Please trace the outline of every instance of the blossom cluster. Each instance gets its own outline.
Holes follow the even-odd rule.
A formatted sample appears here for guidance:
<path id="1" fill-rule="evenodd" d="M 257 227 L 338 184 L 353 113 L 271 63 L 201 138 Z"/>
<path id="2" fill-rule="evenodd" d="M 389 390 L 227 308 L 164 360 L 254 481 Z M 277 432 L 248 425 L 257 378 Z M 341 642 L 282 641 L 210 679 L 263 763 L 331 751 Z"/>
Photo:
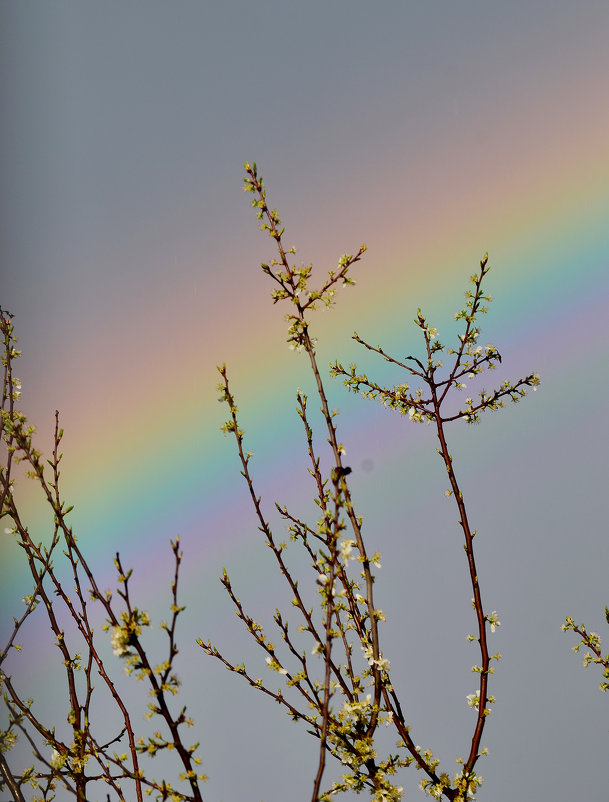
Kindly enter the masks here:
<path id="1" fill-rule="evenodd" d="M 609 654 L 603 655 L 601 649 L 602 644 L 600 636 L 595 632 L 591 631 L 589 632 L 583 624 L 576 625 L 572 617 L 567 615 L 565 622 L 562 626 L 562 631 L 572 631 L 580 636 L 580 641 L 572 647 L 573 651 L 577 653 L 583 648 L 587 650 L 584 654 L 582 664 L 584 668 L 588 668 L 590 665 L 595 664 L 602 666 L 603 670 L 602 674 L 603 678 L 599 685 L 601 691 L 605 692 L 609 690 Z M 609 622 L 609 608 L 605 607 L 605 617 L 608 624 Z"/>
<path id="2" fill-rule="evenodd" d="M 349 268 L 359 260 L 366 250 L 366 246 L 362 245 L 356 254 L 344 254 L 339 258 L 336 270 L 330 270 L 326 282 L 317 289 L 309 289 L 308 283 L 312 272 L 312 264 L 297 266 L 291 265 L 288 260 L 289 256 L 295 254 L 295 248 L 284 248 L 282 238 L 285 231 L 278 213 L 276 209 L 272 209 L 267 205 L 266 191 L 255 162 L 251 164 L 246 162 L 244 166 L 246 172 L 243 188 L 245 192 L 254 194 L 251 204 L 256 211 L 257 218 L 261 221 L 260 226 L 276 243 L 279 258 L 275 258 L 269 263 L 262 263 L 261 268 L 280 287 L 272 290 L 271 297 L 274 303 L 287 300 L 295 307 L 295 311 L 286 314 L 285 319 L 289 324 L 287 341 L 290 348 L 298 352 L 314 348 L 317 340 L 309 335 L 309 323 L 305 315 L 307 311 L 316 309 L 320 301 L 324 309 L 333 305 L 337 287 L 353 286 L 355 282 L 349 275 Z"/>
<path id="3" fill-rule="evenodd" d="M 123 611 L 121 614 L 121 623 L 112 626 L 110 621 L 105 625 L 105 629 L 111 629 L 111 644 L 114 655 L 123 658 L 134 657 L 132 649 L 143 628 L 150 626 L 150 618 L 147 612 L 134 608 L 131 612 Z"/>

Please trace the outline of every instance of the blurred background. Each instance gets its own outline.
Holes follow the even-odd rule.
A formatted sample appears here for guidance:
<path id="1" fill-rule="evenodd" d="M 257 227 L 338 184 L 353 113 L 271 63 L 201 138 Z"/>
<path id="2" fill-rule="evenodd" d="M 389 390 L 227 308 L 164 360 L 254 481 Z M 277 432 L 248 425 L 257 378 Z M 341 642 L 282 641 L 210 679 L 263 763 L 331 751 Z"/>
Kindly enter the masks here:
<path id="1" fill-rule="evenodd" d="M 502 620 L 491 646 L 504 655 L 492 680 L 497 701 L 485 733 L 480 801 L 596 799 L 605 794 L 609 701 L 599 693 L 600 670 L 583 671 L 560 627 L 567 613 L 604 635 L 604 604 L 609 603 L 606 483 L 609 214 L 609 8 L 604 0 L 483 3 L 346 2 L 70 2 L 8 1 L 0 11 L 1 305 L 13 313 L 23 355 L 14 371 L 23 380 L 23 410 L 38 429 L 37 447 L 49 454 L 56 408 L 64 428 L 63 490 L 80 543 L 104 588 L 114 586 L 113 554 L 134 568 L 134 595 L 156 624 L 146 642 L 165 659 L 157 624 L 169 615 L 170 541 L 179 533 L 185 554 L 181 590 L 184 603 L 178 667 L 209 781 L 203 791 L 210 801 L 309 799 L 316 767 L 317 743 L 279 709 L 202 653 L 193 640 L 211 638 L 234 663 L 246 659 L 254 676 L 265 676 L 264 657 L 253 650 L 218 580 L 225 565 L 238 595 L 274 640 L 272 613 L 290 599 L 257 527 L 232 440 L 219 431 L 226 412 L 218 403 L 216 364 L 227 362 L 259 494 L 279 540 L 286 537 L 274 501 L 316 521 L 301 422 L 295 414 L 297 387 L 308 391 L 319 451 L 325 446 L 306 356 L 288 350 L 282 306 L 273 306 L 259 264 L 275 255 L 241 189 L 244 160 L 256 160 L 300 265 L 313 262 L 317 285 L 343 254 L 366 242 L 369 251 L 352 272 L 357 287 L 339 291 L 336 308 L 313 321 L 320 363 L 355 361 L 373 377 L 397 383 L 405 380 L 352 341 L 353 331 L 399 358 L 422 348 L 413 319 L 419 306 L 449 345 L 470 275 L 489 251 L 491 307 L 480 338 L 499 347 L 504 362 L 484 386 L 538 371 L 543 381 L 538 392 L 475 425 L 453 424 L 450 447 L 475 529 L 484 602 Z M 331 405 L 340 408 L 339 430 L 369 548 L 383 553 L 375 594 L 388 619 L 382 630 L 384 649 L 416 742 L 432 750 L 451 775 L 468 751 L 475 716 L 464 699 L 476 686 L 471 597 L 454 500 L 445 498 L 446 476 L 432 428 L 413 425 L 327 378 Z M 11 667 L 43 717 L 65 721 L 58 652 L 45 633 L 43 609 L 37 609 Z M 16 544 L 2 534 L 1 600 L 3 636 L 32 588 Z M 18 489 L 32 533 L 47 539 L 53 525 L 32 482 Z M 422 777 L 410 769 L 399 778 L 409 797 Z M 133 681 L 123 687 L 142 703 L 142 727 L 146 696 Z M 29 760 L 23 745 L 14 760 Z"/>

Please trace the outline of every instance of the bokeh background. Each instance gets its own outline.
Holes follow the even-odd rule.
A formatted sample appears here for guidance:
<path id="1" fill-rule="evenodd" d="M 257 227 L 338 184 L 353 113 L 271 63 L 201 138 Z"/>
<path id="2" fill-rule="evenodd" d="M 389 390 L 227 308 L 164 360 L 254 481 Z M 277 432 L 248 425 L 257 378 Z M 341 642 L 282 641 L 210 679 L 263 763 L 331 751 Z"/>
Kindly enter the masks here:
<path id="1" fill-rule="evenodd" d="M 366 241 L 369 251 L 353 272 L 357 287 L 339 293 L 337 308 L 314 321 L 321 365 L 337 357 L 391 381 L 402 381 L 351 341 L 353 331 L 400 357 L 421 347 L 413 321 L 418 305 L 448 340 L 469 278 L 486 250 L 492 266 L 487 289 L 495 297 L 481 336 L 499 347 L 504 359 L 495 381 L 536 371 L 543 377 L 540 391 L 473 427 L 453 425 L 451 449 L 476 530 L 484 602 L 503 622 L 492 642 L 503 655 L 492 683 L 497 702 L 486 731 L 481 801 L 601 799 L 606 792 L 609 701 L 598 692 L 599 671 L 585 673 L 560 627 L 566 613 L 605 633 L 603 607 L 609 601 L 607 515 L 607 364 L 609 276 L 609 8 L 604 0 L 514 2 L 244 2 L 3 2 L 0 32 L 2 306 L 14 313 L 23 354 L 16 372 L 23 382 L 23 409 L 38 428 L 40 449 L 49 452 L 55 408 L 65 429 L 63 480 L 75 530 L 104 587 L 113 585 L 113 553 L 135 568 L 134 590 L 157 624 L 167 616 L 171 570 L 169 539 L 180 533 L 185 555 L 181 595 L 187 606 L 180 635 L 183 697 L 195 717 L 210 801 L 308 799 L 318 745 L 282 712 L 202 653 L 193 638 L 210 638 L 236 662 L 246 657 L 254 675 L 264 675 L 263 658 L 251 649 L 217 578 L 226 565 L 238 594 L 271 635 L 273 609 L 288 597 L 257 528 L 231 440 L 222 436 L 215 365 L 227 362 L 259 490 L 279 537 L 285 527 L 272 512 L 275 499 L 315 519 L 300 421 L 294 412 L 297 386 L 314 393 L 305 358 L 287 349 L 282 308 L 271 305 L 269 281 L 258 268 L 274 254 L 241 190 L 244 160 L 256 160 L 301 264 L 313 261 L 319 283 L 340 257 Z M 474 717 L 464 698 L 476 685 L 469 667 L 479 659 L 465 637 L 474 625 L 457 517 L 431 428 L 414 426 L 328 380 L 369 545 L 383 554 L 376 595 L 387 616 L 383 639 L 416 742 L 432 749 L 452 774 L 456 755 L 466 756 Z M 43 715 L 64 719 L 57 651 L 45 636 L 43 611 L 38 609 L 14 668 Z M 2 633 L 30 587 L 17 547 L 2 535 Z M 20 488 L 32 531 L 48 537 L 50 523 L 32 485 Z M 412 770 L 399 780 L 412 797 L 421 776 Z M 150 649 L 162 651 L 158 635 L 149 634 Z"/>

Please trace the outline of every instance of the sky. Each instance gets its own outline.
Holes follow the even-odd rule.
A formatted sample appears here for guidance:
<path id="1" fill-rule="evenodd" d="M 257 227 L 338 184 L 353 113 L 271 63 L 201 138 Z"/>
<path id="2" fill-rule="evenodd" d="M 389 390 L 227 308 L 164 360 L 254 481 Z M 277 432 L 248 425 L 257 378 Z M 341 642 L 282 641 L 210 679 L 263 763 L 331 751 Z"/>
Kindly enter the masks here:
<path id="1" fill-rule="evenodd" d="M 243 161 L 256 161 L 299 264 L 312 262 L 319 283 L 340 257 L 366 243 L 369 251 L 351 271 L 357 286 L 339 291 L 336 307 L 313 320 L 321 366 L 337 358 L 393 383 L 403 381 L 352 341 L 353 332 L 399 356 L 422 347 L 413 320 L 419 306 L 445 340 L 456 331 L 453 316 L 484 253 L 489 252 L 488 290 L 494 298 L 480 335 L 504 355 L 496 380 L 540 373 L 540 390 L 474 427 L 453 424 L 450 445 L 474 529 L 481 533 L 478 558 L 485 602 L 502 620 L 492 644 L 504 655 L 492 680 L 496 703 L 486 729 L 480 800 L 601 798 L 605 790 L 609 701 L 597 690 L 601 672 L 585 671 L 560 627 L 567 613 L 603 635 L 609 558 L 606 493 L 609 212 L 609 6 L 600 0 L 481 3 L 346 2 L 108 2 L 10 1 L 2 5 L 0 33 L 0 187 L 1 306 L 12 311 L 23 355 L 15 369 L 23 384 L 23 410 L 38 429 L 37 447 L 49 454 L 55 409 L 65 430 L 62 485 L 83 550 L 104 586 L 112 586 L 115 551 L 134 569 L 139 602 L 159 624 L 169 605 L 170 541 L 179 533 L 185 554 L 181 588 L 188 608 L 180 631 L 182 694 L 197 722 L 208 800 L 310 799 L 317 749 L 313 738 L 195 647 L 194 637 L 210 638 L 236 661 L 260 662 L 217 579 L 226 566 L 241 597 L 272 633 L 272 613 L 287 594 L 260 535 L 231 439 L 222 436 L 216 365 L 227 362 L 258 489 L 278 534 L 286 527 L 272 512 L 275 500 L 315 516 L 295 393 L 299 386 L 314 397 L 306 358 L 287 349 L 284 317 L 259 266 L 274 256 L 242 189 Z M 383 554 L 375 591 L 388 619 L 382 635 L 417 742 L 430 747 L 450 774 L 470 747 L 474 652 L 465 637 L 474 625 L 458 523 L 431 429 L 414 425 L 326 379 L 352 470 L 352 490 L 370 548 Z M 43 611 L 38 609 L 15 667 L 46 715 L 63 715 L 50 673 L 58 654 L 44 639 Z M 0 598 L 5 633 L 29 586 L 17 547 L 3 535 Z M 47 537 L 52 523 L 30 482 L 20 495 L 32 531 Z M 399 777 L 409 799 L 416 797 L 420 775 L 410 769 Z"/>

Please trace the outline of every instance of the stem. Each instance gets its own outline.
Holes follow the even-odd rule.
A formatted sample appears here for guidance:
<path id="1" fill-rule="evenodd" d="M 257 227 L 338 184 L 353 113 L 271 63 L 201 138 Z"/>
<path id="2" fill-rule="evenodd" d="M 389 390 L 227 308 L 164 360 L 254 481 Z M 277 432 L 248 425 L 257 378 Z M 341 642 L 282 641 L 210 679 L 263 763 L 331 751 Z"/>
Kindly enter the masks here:
<path id="1" fill-rule="evenodd" d="M 440 452 L 445 464 L 460 516 L 459 521 L 465 537 L 465 546 L 473 594 L 474 604 L 478 626 L 478 638 L 481 656 L 480 682 L 478 712 L 475 730 L 473 734 L 470 752 L 467 760 L 464 765 L 463 774 L 470 774 L 479 756 L 479 749 L 486 718 L 486 709 L 488 697 L 488 680 L 490 661 L 487 641 L 486 624 L 474 554 L 473 542 L 474 534 L 470 527 L 462 494 L 454 472 L 452 458 L 448 450 L 435 386 L 431 384 L 434 399 L 435 418 L 438 438 L 440 443 Z"/>
<path id="2" fill-rule="evenodd" d="M 3 753 L 0 750 L 0 772 L 4 780 L 12 795 L 14 802 L 26 802 L 17 783 L 8 766 Z"/>
<path id="3" fill-rule="evenodd" d="M 378 661 L 380 654 L 378 623 L 375 613 L 373 593 L 373 579 L 367 554 L 361 531 L 361 527 L 354 510 L 346 478 L 343 482 L 344 487 L 345 507 L 355 536 L 358 549 L 363 559 L 362 563 L 366 586 L 366 595 L 371 631 L 371 636 L 374 660 Z M 329 435 L 329 442 L 332 448 L 337 469 L 342 472 L 343 466 L 336 436 L 336 427 L 333 422 L 320 373 L 317 364 L 314 348 L 307 330 L 305 334 L 305 347 L 309 355 L 312 370 L 315 377 L 324 417 Z M 382 688 L 380 671 L 375 661 L 373 672 L 374 680 L 374 706 L 366 736 L 371 736 L 376 728 L 378 716 L 376 710 L 380 703 Z"/>
<path id="4" fill-rule="evenodd" d="M 328 441 L 332 449 L 336 468 L 342 475 L 343 469 L 341 455 L 336 435 L 336 428 L 333 422 L 316 358 L 315 350 L 308 331 L 308 322 L 305 317 L 305 310 L 311 305 L 310 300 L 302 303 L 299 298 L 297 286 L 292 268 L 287 260 L 287 253 L 282 243 L 282 230 L 278 230 L 275 217 L 268 208 L 263 187 L 254 170 L 246 168 L 252 180 L 252 184 L 259 197 L 259 206 L 262 215 L 266 218 L 269 234 L 275 241 L 280 257 L 280 264 L 284 269 L 288 281 L 277 277 L 269 270 L 270 275 L 281 285 L 295 303 L 298 319 L 303 325 L 303 338 L 302 343 L 309 356 L 312 371 L 314 375 L 329 436 Z M 366 596 L 370 622 L 373 659 L 378 662 L 380 655 L 378 624 L 375 614 L 373 591 L 373 579 L 361 531 L 361 527 L 354 511 L 350 493 L 346 480 L 344 486 L 345 506 L 362 559 L 362 564 L 366 586 Z M 376 661 L 373 668 L 374 686 L 374 705 L 367 734 L 370 737 L 376 728 L 378 716 L 376 710 L 380 703 L 382 689 L 381 674 Z M 331 282 L 336 283 L 347 271 L 348 267 L 360 258 L 366 248 L 362 247 L 359 253 L 349 261 L 337 275 L 333 276 Z"/>
<path id="5" fill-rule="evenodd" d="M 314 784 L 312 802 L 317 802 L 322 778 L 325 767 L 327 737 L 329 720 L 329 705 L 332 694 L 330 687 L 331 669 L 332 631 L 332 620 L 336 613 L 334 602 L 334 585 L 338 558 L 337 549 L 337 543 L 339 528 L 339 519 L 341 504 L 340 496 L 345 484 L 336 473 L 334 479 L 334 509 L 332 530 L 329 534 L 330 557 L 331 559 L 329 577 L 325 587 L 326 597 L 325 650 L 325 665 L 324 692 L 322 712 L 322 727 L 320 739 L 320 752 L 318 769 Z"/>

